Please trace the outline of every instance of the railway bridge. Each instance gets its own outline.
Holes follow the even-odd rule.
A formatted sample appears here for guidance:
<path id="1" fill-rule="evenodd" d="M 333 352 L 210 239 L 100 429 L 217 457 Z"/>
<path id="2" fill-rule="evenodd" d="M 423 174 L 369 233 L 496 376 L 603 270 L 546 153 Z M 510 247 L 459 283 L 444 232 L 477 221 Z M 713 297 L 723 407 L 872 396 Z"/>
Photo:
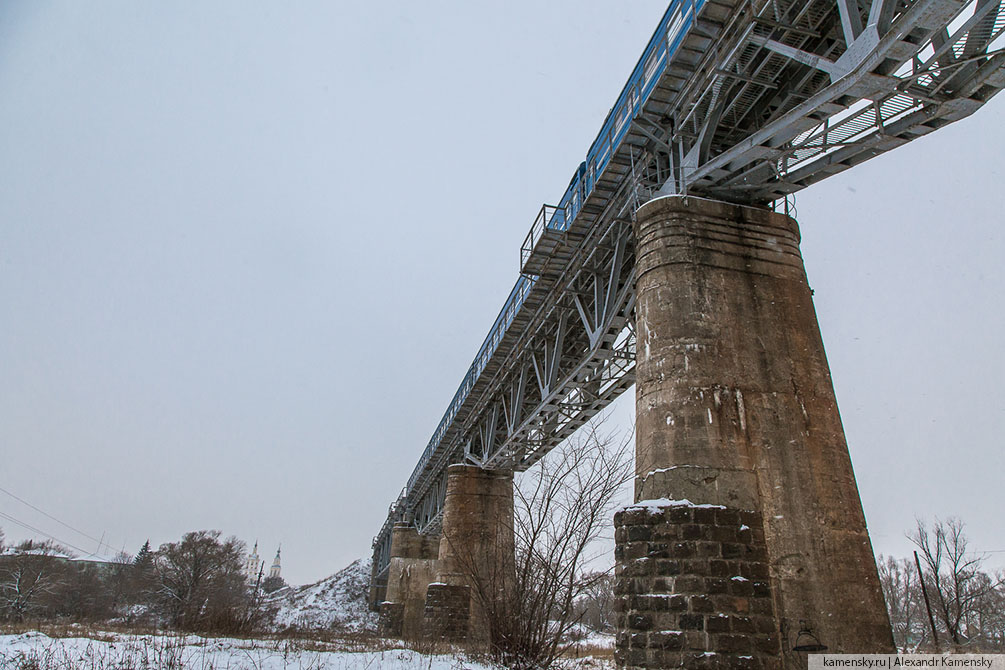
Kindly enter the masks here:
<path id="1" fill-rule="evenodd" d="M 493 561 L 486 539 L 513 527 L 512 473 L 526 470 L 634 383 L 637 403 L 635 504 L 615 517 L 619 601 L 617 657 L 621 667 L 805 668 L 805 650 L 825 648 L 831 652 L 891 652 L 892 637 L 802 259 L 798 225 L 786 212 L 790 194 L 973 113 L 1005 86 L 1005 8 L 1002 0 L 673 0 L 560 200 L 541 208 L 520 251 L 520 275 L 375 540 L 371 598 L 390 634 L 485 641 L 459 549 L 480 561 Z"/>

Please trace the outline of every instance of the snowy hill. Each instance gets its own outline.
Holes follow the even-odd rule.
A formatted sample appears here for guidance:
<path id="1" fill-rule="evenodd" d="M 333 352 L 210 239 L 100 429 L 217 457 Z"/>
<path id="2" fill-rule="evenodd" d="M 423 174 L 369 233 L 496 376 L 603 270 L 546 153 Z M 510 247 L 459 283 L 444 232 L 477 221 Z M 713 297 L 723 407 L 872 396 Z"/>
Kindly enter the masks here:
<path id="1" fill-rule="evenodd" d="M 313 584 L 299 587 L 285 588 L 272 595 L 265 604 L 277 628 L 281 629 L 293 626 L 304 629 L 335 629 L 352 631 L 375 630 L 378 616 L 367 608 L 367 594 L 371 568 L 371 559 L 359 559 L 330 577 Z"/>

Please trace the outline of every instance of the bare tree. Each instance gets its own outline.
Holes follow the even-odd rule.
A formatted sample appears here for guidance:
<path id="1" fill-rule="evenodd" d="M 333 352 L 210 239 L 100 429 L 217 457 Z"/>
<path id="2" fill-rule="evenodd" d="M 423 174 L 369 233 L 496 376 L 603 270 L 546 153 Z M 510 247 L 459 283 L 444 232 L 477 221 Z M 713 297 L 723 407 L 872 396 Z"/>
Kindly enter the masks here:
<path id="1" fill-rule="evenodd" d="M 577 600 L 576 605 L 577 616 L 589 629 L 599 632 L 612 631 L 614 624 L 614 587 L 615 583 L 613 571 L 609 570 L 587 574 L 585 580 L 588 584 L 582 596 Z"/>
<path id="2" fill-rule="evenodd" d="M 591 546 L 611 524 L 619 494 L 632 476 L 631 439 L 604 430 L 603 418 L 584 426 L 583 432 L 557 448 L 518 481 L 514 491 L 513 559 L 471 562 L 470 570 L 474 596 L 485 616 L 493 658 L 507 668 L 548 668 L 563 653 L 566 636 L 584 613 L 573 606 L 575 601 L 608 577 L 605 572 L 587 571 L 593 558 Z"/>
<path id="3" fill-rule="evenodd" d="M 1005 571 L 998 571 L 989 578 L 996 585 L 982 600 L 980 607 L 982 614 L 981 627 L 986 647 L 991 650 L 1000 651 L 1005 651 Z"/>
<path id="4" fill-rule="evenodd" d="M 982 651 L 1005 651 L 1005 582 L 1003 573 L 991 574 L 980 572 L 975 577 L 974 591 L 980 594 L 974 601 L 971 614 L 967 618 L 966 631 L 972 643 Z"/>
<path id="5" fill-rule="evenodd" d="M 42 602 L 46 615 L 51 618 L 71 620 L 77 622 L 106 620 L 114 615 L 115 602 L 111 576 L 112 566 L 102 565 L 85 561 L 61 562 L 58 587 L 43 597 Z"/>
<path id="6" fill-rule="evenodd" d="M 898 559 L 880 556 L 877 562 L 880 581 L 886 602 L 897 648 L 906 652 L 916 652 L 931 641 L 930 635 L 919 588 L 919 582 L 913 562 L 906 559 Z"/>
<path id="7" fill-rule="evenodd" d="M 153 565 L 156 593 L 159 604 L 173 625 L 182 629 L 219 630 L 223 632 L 240 632 L 248 623 L 249 596 L 243 573 L 244 543 L 232 537 L 220 542 L 220 531 L 199 531 L 185 534 L 180 542 L 163 544 L 154 555 Z"/>
<path id="8" fill-rule="evenodd" d="M 937 617 L 955 649 L 977 642 L 981 636 L 981 627 L 984 618 L 981 605 L 992 601 L 1001 584 L 1001 580 L 996 581 L 981 571 L 984 558 L 969 551 L 963 522 L 955 517 L 944 521 L 936 519 L 931 529 L 926 522 L 918 520 L 916 530 L 907 537 L 918 547 L 925 570 L 926 587 Z"/>
<path id="9" fill-rule="evenodd" d="M 0 618 L 10 621 L 19 622 L 33 614 L 40 613 L 43 609 L 43 598 L 56 592 L 61 583 L 62 565 L 58 558 L 68 555 L 64 549 L 50 542 L 34 542 L 29 540 L 19 545 L 0 558 Z"/>

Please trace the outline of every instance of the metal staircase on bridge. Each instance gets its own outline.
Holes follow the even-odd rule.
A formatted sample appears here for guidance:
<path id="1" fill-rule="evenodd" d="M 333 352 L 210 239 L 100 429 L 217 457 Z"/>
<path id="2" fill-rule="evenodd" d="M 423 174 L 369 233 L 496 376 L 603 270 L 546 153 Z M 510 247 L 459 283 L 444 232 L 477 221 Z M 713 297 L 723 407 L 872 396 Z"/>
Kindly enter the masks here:
<path id="1" fill-rule="evenodd" d="M 1005 86 L 1005 8 L 1002 0 L 676 0 L 669 7 L 561 202 L 541 209 L 521 250 L 521 276 L 373 544 L 379 575 L 387 571 L 392 523 L 408 520 L 425 533 L 439 529 L 448 464 L 465 461 L 489 468 L 526 469 L 634 383 L 633 280 L 634 252 L 630 220 L 638 206 L 653 196 L 692 193 L 740 203 L 766 204 L 971 114 Z"/>

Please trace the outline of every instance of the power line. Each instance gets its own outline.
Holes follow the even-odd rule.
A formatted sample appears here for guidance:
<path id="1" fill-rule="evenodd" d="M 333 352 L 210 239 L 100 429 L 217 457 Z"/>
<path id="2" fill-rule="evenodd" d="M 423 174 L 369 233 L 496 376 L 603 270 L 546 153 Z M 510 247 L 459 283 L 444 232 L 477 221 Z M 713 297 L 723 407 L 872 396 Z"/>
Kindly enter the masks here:
<path id="1" fill-rule="evenodd" d="M 87 556 L 94 556 L 95 554 L 74 545 L 47 533 L 15 518 L 3 512 L 0 512 L 0 516 L 30 531 L 43 535 L 51 540 L 76 550 Z"/>
<path id="2" fill-rule="evenodd" d="M 43 515 L 48 518 L 77 533 L 86 538 L 98 543 L 98 551 L 100 551 L 102 540 L 97 539 L 62 521 L 42 510 L 36 506 L 21 498 L 7 490 L 0 487 L 0 491 Z"/>

